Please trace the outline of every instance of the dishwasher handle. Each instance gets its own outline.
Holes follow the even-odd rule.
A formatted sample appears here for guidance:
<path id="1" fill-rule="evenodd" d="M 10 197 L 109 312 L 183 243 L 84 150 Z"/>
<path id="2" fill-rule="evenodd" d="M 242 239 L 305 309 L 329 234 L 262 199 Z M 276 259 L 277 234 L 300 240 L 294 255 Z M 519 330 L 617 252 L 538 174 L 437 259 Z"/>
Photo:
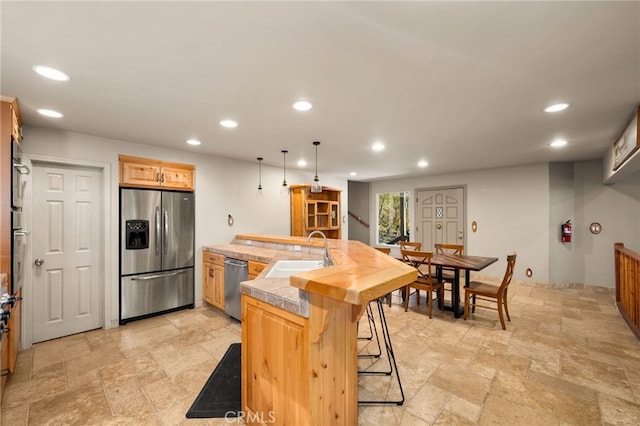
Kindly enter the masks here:
<path id="1" fill-rule="evenodd" d="M 234 266 L 234 267 L 247 268 L 248 270 L 248 262 L 231 258 L 226 258 L 224 262 L 226 266 L 227 265 Z"/>

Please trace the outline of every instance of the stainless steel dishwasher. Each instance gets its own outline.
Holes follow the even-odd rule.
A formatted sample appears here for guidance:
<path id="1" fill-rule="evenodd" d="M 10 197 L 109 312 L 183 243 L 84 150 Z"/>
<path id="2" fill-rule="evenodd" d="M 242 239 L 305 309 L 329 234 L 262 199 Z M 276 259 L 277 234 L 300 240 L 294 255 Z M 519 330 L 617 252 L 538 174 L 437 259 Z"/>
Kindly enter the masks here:
<path id="1" fill-rule="evenodd" d="M 240 283 L 248 280 L 248 262 L 231 258 L 226 258 L 225 261 L 225 312 L 237 320 L 241 320 L 241 306 Z"/>

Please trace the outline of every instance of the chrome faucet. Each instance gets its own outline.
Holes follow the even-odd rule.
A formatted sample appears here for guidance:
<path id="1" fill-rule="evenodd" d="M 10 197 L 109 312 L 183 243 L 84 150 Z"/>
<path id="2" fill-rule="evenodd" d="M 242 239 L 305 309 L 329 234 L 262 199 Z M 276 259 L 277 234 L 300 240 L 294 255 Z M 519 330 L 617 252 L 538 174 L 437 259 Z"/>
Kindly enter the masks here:
<path id="1" fill-rule="evenodd" d="M 315 233 L 319 234 L 323 237 L 324 243 L 324 251 L 325 249 L 323 264 L 326 268 L 326 266 L 330 266 L 329 253 L 328 255 L 327 238 L 326 236 L 322 231 L 316 230 L 310 233 L 307 238 L 307 243 L 311 242 L 311 238 Z"/>

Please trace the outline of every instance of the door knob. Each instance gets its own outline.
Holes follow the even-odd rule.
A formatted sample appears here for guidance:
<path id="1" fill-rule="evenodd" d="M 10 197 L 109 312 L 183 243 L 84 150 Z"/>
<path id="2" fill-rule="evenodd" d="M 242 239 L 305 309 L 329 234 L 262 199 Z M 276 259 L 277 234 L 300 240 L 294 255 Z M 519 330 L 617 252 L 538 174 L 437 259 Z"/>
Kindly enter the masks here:
<path id="1" fill-rule="evenodd" d="M 44 263 L 44 259 L 39 258 L 35 260 L 34 263 L 37 266 L 42 266 Z"/>

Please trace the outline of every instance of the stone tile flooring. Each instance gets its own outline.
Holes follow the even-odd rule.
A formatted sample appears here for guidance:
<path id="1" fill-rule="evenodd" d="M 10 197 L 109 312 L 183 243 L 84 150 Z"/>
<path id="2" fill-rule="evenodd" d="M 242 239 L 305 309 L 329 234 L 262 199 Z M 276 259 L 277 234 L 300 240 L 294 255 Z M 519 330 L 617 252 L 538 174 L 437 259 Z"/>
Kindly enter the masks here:
<path id="1" fill-rule="evenodd" d="M 434 319 L 428 320 L 424 301 L 417 307 L 413 296 L 409 312 L 405 313 L 395 295 L 393 307 L 385 309 L 406 398 L 404 405 L 360 405 L 359 420 L 360 425 L 488 425 L 640 425 L 640 345 L 615 308 L 613 290 L 595 287 L 573 288 L 556 288 L 516 282 L 510 288 L 510 309 L 513 321 L 507 323 L 507 331 L 501 330 L 495 311 L 479 310 L 470 320 L 454 319 L 451 312 L 434 309 Z M 240 324 L 212 308 L 202 307 L 135 322 L 112 330 L 97 330 L 37 344 L 19 354 L 16 372 L 9 378 L 2 406 L 1 425 L 225 425 L 224 419 L 188 420 L 184 415 L 229 344 L 240 341 Z M 398 385 L 388 376 L 360 376 L 360 398 L 399 398 Z M 360 369 L 381 369 L 386 361 L 360 359 Z M 363 353 L 373 351 L 373 342 L 359 341 Z M 361 335 L 369 332 L 366 323 L 361 322 Z"/>

